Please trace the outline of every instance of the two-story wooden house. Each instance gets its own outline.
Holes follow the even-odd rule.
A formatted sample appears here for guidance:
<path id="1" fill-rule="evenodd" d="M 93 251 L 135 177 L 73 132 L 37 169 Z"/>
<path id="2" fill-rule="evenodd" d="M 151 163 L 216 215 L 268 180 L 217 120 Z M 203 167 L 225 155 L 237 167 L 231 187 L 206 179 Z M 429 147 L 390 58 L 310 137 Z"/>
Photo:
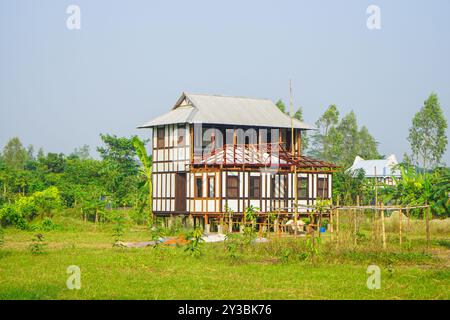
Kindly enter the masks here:
<path id="1" fill-rule="evenodd" d="M 315 127 L 292 118 L 280 111 L 272 101 L 264 99 L 183 93 L 171 111 L 139 127 L 152 129 L 153 181 L 153 210 L 156 215 L 165 217 L 179 215 L 190 218 L 203 225 L 213 224 L 228 211 L 232 211 L 235 220 L 239 220 L 246 208 L 251 205 L 258 208 L 262 214 L 272 212 L 291 216 L 295 211 L 295 198 L 299 205 L 297 211 L 305 215 L 307 209 L 300 205 L 313 205 L 318 198 L 331 198 L 332 176 L 334 165 L 306 157 L 301 154 L 301 136 L 304 131 Z"/>

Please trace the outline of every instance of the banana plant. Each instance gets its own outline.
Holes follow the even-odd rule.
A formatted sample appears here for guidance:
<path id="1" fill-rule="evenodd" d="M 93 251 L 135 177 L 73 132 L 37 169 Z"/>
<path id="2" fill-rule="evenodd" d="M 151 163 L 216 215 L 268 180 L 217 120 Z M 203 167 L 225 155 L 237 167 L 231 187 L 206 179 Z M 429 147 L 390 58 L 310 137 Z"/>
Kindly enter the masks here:
<path id="1" fill-rule="evenodd" d="M 142 175 L 145 176 L 146 180 L 144 187 L 148 187 L 149 215 L 150 221 L 150 225 L 153 225 L 153 221 L 152 198 L 152 161 L 151 156 L 149 156 L 145 147 L 145 143 L 136 136 L 134 136 L 132 142 L 137 155 L 142 165 L 139 170 Z"/>

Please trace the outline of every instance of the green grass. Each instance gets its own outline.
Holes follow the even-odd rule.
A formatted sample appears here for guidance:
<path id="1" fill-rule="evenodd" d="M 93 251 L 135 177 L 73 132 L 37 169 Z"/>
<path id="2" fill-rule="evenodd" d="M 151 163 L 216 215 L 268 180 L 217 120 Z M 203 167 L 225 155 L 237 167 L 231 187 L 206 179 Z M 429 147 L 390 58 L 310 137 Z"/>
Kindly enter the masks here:
<path id="1" fill-rule="evenodd" d="M 79 223 L 75 229 L 46 232 L 47 252 L 41 255 L 33 255 L 27 250 L 34 233 L 7 228 L 5 232 L 5 242 L 0 251 L 0 299 L 450 299 L 450 272 L 448 266 L 448 249 L 437 244 L 430 252 L 397 250 L 382 252 L 378 250 L 346 247 L 333 249 L 325 244 L 320 255 L 313 261 L 300 261 L 296 254 L 302 251 L 305 239 L 278 241 L 266 244 L 257 244 L 241 253 L 240 258 L 233 260 L 227 255 L 223 243 L 205 244 L 201 258 L 190 257 L 182 247 L 172 247 L 129 249 L 112 248 L 111 226 L 100 226 L 96 228 L 90 223 Z M 372 263 L 378 263 L 382 270 L 382 289 L 370 291 L 366 286 L 366 267 Z M 71 264 L 81 267 L 81 290 L 66 289 L 66 270 Z M 129 227 L 125 236 L 125 241 L 138 241 L 149 240 L 149 234 L 144 227 Z M 292 249 L 292 253 L 286 263 L 282 263 L 279 253 L 287 247 Z M 434 255 L 433 250 L 439 250 L 439 255 Z"/>

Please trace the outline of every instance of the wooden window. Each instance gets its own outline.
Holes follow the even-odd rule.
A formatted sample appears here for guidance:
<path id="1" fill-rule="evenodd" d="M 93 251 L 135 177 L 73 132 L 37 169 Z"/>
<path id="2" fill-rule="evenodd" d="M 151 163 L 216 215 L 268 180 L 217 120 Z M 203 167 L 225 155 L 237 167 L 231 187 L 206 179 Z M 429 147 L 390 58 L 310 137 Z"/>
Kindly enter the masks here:
<path id="1" fill-rule="evenodd" d="M 203 178 L 201 177 L 195 177 L 194 182 L 195 182 L 194 191 L 194 195 L 196 198 L 200 198 L 203 197 Z"/>
<path id="2" fill-rule="evenodd" d="M 249 197 L 253 199 L 259 199 L 261 195 L 261 177 L 259 176 L 250 176 L 249 183 Z"/>
<path id="3" fill-rule="evenodd" d="M 227 193 L 227 198 L 233 199 L 234 198 L 235 199 L 239 197 L 239 180 L 238 176 L 227 176 L 227 187 L 226 191 Z"/>
<path id="4" fill-rule="evenodd" d="M 308 198 L 308 178 L 306 177 L 299 177 L 297 181 L 297 195 L 298 199 L 304 199 Z"/>
<path id="5" fill-rule="evenodd" d="M 208 181 L 207 187 L 208 191 L 208 197 L 210 198 L 214 198 L 215 196 L 215 176 L 209 176 L 207 181 Z"/>
<path id="6" fill-rule="evenodd" d="M 186 130 L 184 126 L 179 126 L 178 129 L 178 135 L 177 146 L 185 146 L 186 144 Z"/>
<path id="7" fill-rule="evenodd" d="M 272 191 L 271 193 L 273 198 L 284 198 L 286 189 L 285 191 L 286 186 L 285 181 L 286 176 L 285 175 L 277 174 L 272 179 Z"/>
<path id="8" fill-rule="evenodd" d="M 165 131 L 164 127 L 160 127 L 158 128 L 157 129 L 157 148 L 164 148 L 165 144 Z"/>
<path id="9" fill-rule="evenodd" d="M 328 178 L 318 178 L 317 181 L 317 198 L 320 198 L 325 199 L 329 197 L 328 192 Z"/>

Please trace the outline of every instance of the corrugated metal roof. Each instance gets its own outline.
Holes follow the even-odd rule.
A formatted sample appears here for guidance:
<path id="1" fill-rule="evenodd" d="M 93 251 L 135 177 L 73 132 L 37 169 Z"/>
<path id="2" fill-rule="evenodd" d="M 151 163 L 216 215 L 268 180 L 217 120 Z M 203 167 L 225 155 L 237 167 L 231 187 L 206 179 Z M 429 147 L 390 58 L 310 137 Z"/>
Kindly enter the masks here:
<path id="1" fill-rule="evenodd" d="M 398 169 L 393 169 L 394 166 L 398 164 L 397 160 L 395 156 L 396 155 L 392 155 L 385 159 L 365 160 L 358 156 L 356 157 L 354 162 L 352 166 L 347 170 L 354 171 L 360 169 L 364 169 L 366 177 L 372 177 L 395 176 L 399 177 L 402 175 Z"/>
<path id="2" fill-rule="evenodd" d="M 279 110 L 271 100 L 251 98 L 214 95 L 184 93 L 170 112 L 158 117 L 139 127 L 140 128 L 148 128 L 160 125 L 183 123 L 222 124 L 229 125 L 251 126 L 262 127 L 291 128 L 291 118 Z M 294 119 L 294 128 L 311 130 L 315 127 L 305 123 Z M 187 100 L 188 106 L 184 105 Z"/>

